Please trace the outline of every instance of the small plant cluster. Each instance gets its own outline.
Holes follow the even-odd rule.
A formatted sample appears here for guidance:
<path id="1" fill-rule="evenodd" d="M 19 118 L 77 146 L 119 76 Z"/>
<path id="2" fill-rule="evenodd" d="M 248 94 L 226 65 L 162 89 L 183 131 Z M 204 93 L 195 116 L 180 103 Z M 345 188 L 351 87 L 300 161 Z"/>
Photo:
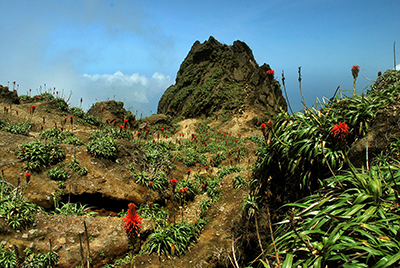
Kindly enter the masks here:
<path id="1" fill-rule="evenodd" d="M 151 219 L 155 221 L 158 227 L 166 227 L 168 224 L 169 214 L 163 207 L 156 203 L 150 202 L 143 204 L 139 207 L 138 212 L 143 218 L 147 218 Z"/>
<path id="2" fill-rule="evenodd" d="M 161 191 L 165 189 L 168 185 L 169 180 L 168 179 L 167 174 L 173 167 L 171 160 L 171 151 L 176 146 L 168 142 L 161 141 L 157 142 L 149 141 L 142 145 L 143 152 L 142 152 L 146 165 L 142 167 L 142 171 L 137 170 L 134 165 L 128 165 L 134 178 L 136 183 L 143 185 L 150 188 L 154 190 Z"/>
<path id="3" fill-rule="evenodd" d="M 9 132 L 13 134 L 15 134 L 28 135 L 30 130 L 32 126 L 29 122 L 19 122 L 21 123 L 11 124 L 13 123 L 4 124 L 0 124 L 1 128 L 1 130 Z"/>
<path id="4" fill-rule="evenodd" d="M 61 206 L 57 203 L 55 198 L 55 209 L 54 214 L 64 215 L 83 216 L 92 216 L 96 215 L 96 212 L 90 211 L 88 207 L 86 205 L 78 203 L 69 203 L 71 202 L 64 203 L 60 202 Z"/>
<path id="5" fill-rule="evenodd" d="M 157 229 L 154 233 L 150 234 L 146 242 L 141 251 L 141 252 L 156 253 L 159 255 L 165 254 L 167 256 L 181 255 L 184 254 L 189 245 L 195 241 L 196 241 L 203 228 L 206 223 L 206 220 L 201 218 L 191 223 L 183 222 L 170 225 L 169 227 Z"/>
<path id="6" fill-rule="evenodd" d="M 68 110 L 73 114 L 73 115 L 77 117 L 77 122 L 81 123 L 81 124 L 97 126 L 102 126 L 104 125 L 99 118 L 89 115 L 86 113 L 81 109 L 77 107 L 74 107 Z"/>
<path id="7" fill-rule="evenodd" d="M 103 137 L 108 136 L 114 139 L 121 139 L 126 138 L 124 139 L 132 140 L 133 139 L 133 135 L 131 131 L 125 130 L 124 128 L 120 129 L 117 130 L 116 128 L 112 127 L 105 127 L 100 130 L 93 133 L 89 136 L 89 139 L 94 139 Z"/>
<path id="8" fill-rule="evenodd" d="M 68 165 L 68 167 L 72 169 L 72 171 L 73 171 L 79 175 L 83 176 L 87 175 L 88 171 L 88 168 L 86 167 L 82 167 L 79 162 L 74 156 L 72 160 Z"/>
<path id="9" fill-rule="evenodd" d="M 56 143 L 51 143 L 47 144 L 39 141 L 35 141 L 28 144 L 24 143 L 20 146 L 18 154 L 18 158 L 25 160 L 25 169 L 27 170 L 34 171 L 38 172 L 44 167 L 52 165 L 57 163 L 61 161 L 65 158 L 65 153 L 63 149 L 59 147 Z"/>
<path id="10" fill-rule="evenodd" d="M 55 167 L 51 169 L 50 169 L 48 173 L 48 175 L 51 180 L 60 181 L 65 181 L 67 178 L 67 171 L 60 167 Z"/>
<path id="11" fill-rule="evenodd" d="M 0 262 L 2 265 L 2 267 L 18 267 L 18 262 L 21 267 L 55 267 L 58 261 L 58 256 L 56 252 L 52 251 L 45 253 L 35 253 L 29 248 L 25 248 L 24 253 L 25 257 L 19 256 L 15 254 L 15 250 L 19 249 L 10 250 L 12 249 L 6 249 L 0 246 Z"/>
<path id="12" fill-rule="evenodd" d="M 84 142 L 78 138 L 74 137 L 72 132 L 70 132 L 64 131 L 58 128 L 51 128 L 53 129 L 48 129 L 41 132 L 39 137 L 45 140 L 48 140 L 55 143 L 59 143 L 72 144 L 77 146 L 84 145 Z"/>
<path id="13" fill-rule="evenodd" d="M 37 205 L 27 200 L 23 195 L 19 187 L 15 187 L 5 181 L 0 176 L 0 216 L 5 218 L 8 224 L 14 229 L 23 229 L 29 226 L 33 223 L 35 213 L 40 209 Z"/>
<path id="14" fill-rule="evenodd" d="M 87 144 L 87 149 L 90 154 L 96 157 L 110 159 L 110 160 L 114 160 L 117 158 L 118 154 L 118 144 L 116 140 L 109 136 L 105 136 L 103 137 L 99 137 L 94 139 Z"/>

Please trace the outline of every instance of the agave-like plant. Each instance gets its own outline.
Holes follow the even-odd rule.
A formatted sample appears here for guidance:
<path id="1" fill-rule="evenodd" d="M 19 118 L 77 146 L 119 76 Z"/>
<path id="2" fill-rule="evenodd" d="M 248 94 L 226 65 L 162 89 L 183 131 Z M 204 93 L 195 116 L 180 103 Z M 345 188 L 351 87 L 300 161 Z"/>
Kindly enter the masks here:
<path id="1" fill-rule="evenodd" d="M 286 262 L 291 265 L 287 267 L 344 267 L 390 267 L 394 264 L 398 265 L 400 260 L 400 235 L 399 231 L 400 223 L 399 192 L 397 186 L 400 182 L 399 163 L 392 165 L 387 163 L 380 166 L 374 166 L 369 170 L 356 170 L 352 168 L 326 180 L 327 184 L 318 194 L 311 195 L 297 202 L 284 205 L 291 209 L 286 219 L 276 224 L 278 228 L 274 233 L 277 254 L 285 256 Z M 274 253 L 272 245 L 268 248 L 268 253 Z"/>

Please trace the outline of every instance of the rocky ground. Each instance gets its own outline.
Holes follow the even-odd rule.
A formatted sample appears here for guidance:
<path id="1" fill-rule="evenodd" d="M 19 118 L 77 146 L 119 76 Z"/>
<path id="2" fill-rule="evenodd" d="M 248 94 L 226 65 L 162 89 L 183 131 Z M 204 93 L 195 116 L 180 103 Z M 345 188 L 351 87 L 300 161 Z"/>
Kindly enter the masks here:
<path id="1" fill-rule="evenodd" d="M 231 228 L 241 213 L 241 204 L 246 196 L 246 189 L 234 189 L 231 175 L 224 178 L 221 183 L 222 194 L 219 200 L 211 206 L 206 216 L 208 221 L 197 242 L 191 246 L 183 256 L 170 258 L 153 254 L 138 254 L 140 248 L 153 229 L 154 223 L 147 219 L 143 220 L 140 237 L 133 245 L 129 243 L 119 212 L 127 209 L 128 204 L 132 202 L 139 205 L 150 201 L 164 203 L 165 195 L 135 183 L 128 165 L 140 165 L 140 147 L 137 141 L 119 140 L 119 154 L 116 160 L 103 159 L 94 157 L 87 152 L 86 146 L 90 134 L 98 129 L 94 126 L 80 123 L 76 119 L 73 124 L 63 124 L 64 118 L 72 115 L 68 112 L 62 112 L 50 101 L 29 101 L 28 103 L 10 104 L 7 99 L 3 99 L 0 104 L 9 109 L 1 114 L 0 118 L 5 123 L 13 124 L 27 122 L 33 125 L 28 135 L 13 134 L 5 131 L 0 131 L 0 148 L 2 176 L 5 180 L 15 186 L 19 185 L 19 190 L 31 201 L 43 208 L 44 212 L 37 213 L 33 224 L 26 229 L 14 230 L 7 225 L 5 218 L 1 219 L 1 243 L 4 248 L 17 247 L 22 257 L 25 247 L 40 252 L 55 251 L 59 257 L 58 267 L 76 267 L 82 264 L 89 253 L 92 267 L 101 267 L 120 258 L 130 258 L 124 267 L 164 267 L 174 265 L 178 267 L 212 267 L 233 261 L 232 246 L 234 239 Z M 21 144 L 40 140 L 39 132 L 52 128 L 62 126 L 86 144 L 79 146 L 67 144 L 60 144 L 67 154 L 64 163 L 70 163 L 74 157 L 79 161 L 80 165 L 88 168 L 88 175 L 80 176 L 70 172 L 61 190 L 59 184 L 48 177 L 48 170 L 52 167 L 46 167 L 40 172 L 33 172 L 29 184 L 26 184 L 24 164 L 16 155 Z M 242 112 L 227 122 L 213 121 L 208 125 L 212 128 L 217 127 L 222 131 L 243 137 L 254 135 L 258 131 L 253 127 L 254 115 Z M 55 199 L 59 202 L 80 202 L 88 206 L 97 216 L 75 216 L 53 215 Z M 210 176 L 215 175 L 222 166 L 232 165 L 226 158 L 219 168 L 215 167 L 207 172 L 199 163 L 195 167 L 188 167 L 181 162 L 173 160 L 175 167 L 169 176 L 182 180 L 190 168 L 192 172 Z M 187 119 L 176 124 L 176 128 L 170 137 L 161 139 L 175 143 L 181 139 L 190 139 L 192 133 L 196 133 L 195 126 L 201 119 Z M 207 197 L 207 193 L 202 193 L 186 205 L 183 215 L 185 221 L 194 221 L 199 213 L 199 202 Z M 240 161 L 235 160 L 233 164 L 246 168 L 250 167 L 256 159 L 254 153 L 257 145 L 247 139 L 241 146 L 246 147 L 246 156 Z M 242 171 L 242 176 L 249 180 L 251 171 Z M 105 119 L 100 109 L 95 116 Z M 108 114 L 117 114 L 111 109 L 107 109 Z M 34 113 L 30 113 L 32 105 L 36 105 Z M 178 134 L 184 133 L 184 138 Z"/>

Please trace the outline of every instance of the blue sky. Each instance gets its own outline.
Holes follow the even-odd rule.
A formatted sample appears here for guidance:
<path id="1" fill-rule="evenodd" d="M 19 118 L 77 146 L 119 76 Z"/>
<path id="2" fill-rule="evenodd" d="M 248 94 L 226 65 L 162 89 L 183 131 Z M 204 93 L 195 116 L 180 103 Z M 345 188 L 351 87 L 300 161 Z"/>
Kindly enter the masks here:
<path id="1" fill-rule="evenodd" d="M 285 72 L 289 100 L 294 110 L 299 111 L 302 107 L 298 83 L 298 66 L 302 67 L 302 87 L 308 106 L 314 104 L 317 97 L 331 97 L 338 86 L 345 90 L 352 90 L 351 65 L 360 65 L 360 74 L 357 84 L 357 91 L 362 92 L 371 82 L 361 76 L 374 80 L 379 72 L 394 68 L 393 43 L 397 42 L 400 55 L 400 0 L 302 0 L 196 1 L 181 0 L 165 1 L 90 0 L 74 1 L 27 0 L 2 1 L 0 12 L 1 19 L 0 44 L 0 84 L 5 85 L 14 81 L 19 85 L 19 94 L 25 94 L 31 88 L 34 92 L 41 87 L 54 87 L 68 97 L 72 91 L 70 102 L 72 106 L 79 106 L 80 97 L 84 99 L 83 107 L 86 111 L 96 101 L 110 100 L 125 101 L 125 108 L 147 115 L 157 112 L 157 104 L 164 91 L 175 82 L 177 71 L 195 41 L 205 42 L 211 35 L 222 43 L 230 45 L 236 40 L 244 41 L 251 49 L 258 64 L 268 63 L 275 71 L 276 77 L 281 82 L 281 71 Z"/>

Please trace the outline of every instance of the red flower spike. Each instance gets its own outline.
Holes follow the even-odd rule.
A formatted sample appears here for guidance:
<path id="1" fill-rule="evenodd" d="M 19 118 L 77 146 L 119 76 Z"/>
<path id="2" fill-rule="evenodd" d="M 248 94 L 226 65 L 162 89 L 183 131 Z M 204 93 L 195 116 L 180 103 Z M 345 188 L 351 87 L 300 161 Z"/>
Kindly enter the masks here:
<path id="1" fill-rule="evenodd" d="M 351 71 L 352 71 L 352 75 L 355 80 L 358 76 L 359 71 L 360 67 L 359 65 L 353 65 Z"/>
<path id="2" fill-rule="evenodd" d="M 343 140 L 346 138 L 349 133 L 349 126 L 344 122 L 339 122 L 339 124 L 333 124 L 332 126 L 331 133 L 333 136 L 334 137 Z"/>
<path id="3" fill-rule="evenodd" d="M 172 180 L 171 178 L 171 184 L 174 186 L 176 186 L 177 182 L 177 179 L 173 178 Z"/>
<path id="4" fill-rule="evenodd" d="M 274 74 L 274 70 L 270 70 L 266 71 L 266 73 L 268 76 L 272 76 L 273 78 Z"/>
<path id="5" fill-rule="evenodd" d="M 153 182 L 150 182 L 149 185 L 151 188 L 153 186 Z"/>
<path id="6" fill-rule="evenodd" d="M 31 173 L 25 173 L 26 182 L 29 183 L 31 177 Z"/>
<path id="7" fill-rule="evenodd" d="M 32 105 L 32 110 L 31 108 L 32 111 L 32 115 L 35 111 L 36 105 Z"/>
<path id="8" fill-rule="evenodd" d="M 142 219 L 137 213 L 135 207 L 136 207 L 134 203 L 130 203 L 128 206 L 128 212 L 124 218 L 123 217 L 123 222 L 128 236 L 131 237 L 137 236 L 141 227 Z"/>
<path id="9" fill-rule="evenodd" d="M 148 202 L 150 210 L 152 210 L 153 202 L 149 202 L 149 204 Z"/>

